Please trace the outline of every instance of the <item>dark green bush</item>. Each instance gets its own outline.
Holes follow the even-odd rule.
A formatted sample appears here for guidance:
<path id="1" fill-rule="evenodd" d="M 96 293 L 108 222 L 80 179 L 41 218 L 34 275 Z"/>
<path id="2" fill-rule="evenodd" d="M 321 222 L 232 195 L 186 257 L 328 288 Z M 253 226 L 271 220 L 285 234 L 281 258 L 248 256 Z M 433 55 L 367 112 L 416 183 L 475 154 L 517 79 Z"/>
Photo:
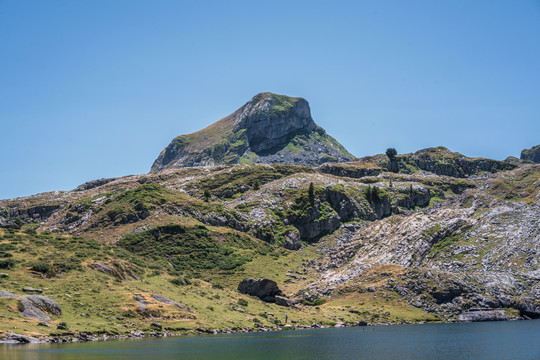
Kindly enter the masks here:
<path id="1" fill-rule="evenodd" d="M 175 285 L 179 286 L 190 285 L 191 283 L 190 279 L 181 277 L 177 277 L 179 278 L 172 279 L 170 282 Z"/>
<path id="2" fill-rule="evenodd" d="M 12 259 L 8 259 L 4 260 L 0 260 L 0 269 L 10 269 L 14 267 L 15 265 L 15 261 Z"/>
<path id="3" fill-rule="evenodd" d="M 38 272 L 44 274 L 49 274 L 53 273 L 53 269 L 52 269 L 51 265 L 43 261 L 33 262 L 30 269 L 33 271 Z"/>

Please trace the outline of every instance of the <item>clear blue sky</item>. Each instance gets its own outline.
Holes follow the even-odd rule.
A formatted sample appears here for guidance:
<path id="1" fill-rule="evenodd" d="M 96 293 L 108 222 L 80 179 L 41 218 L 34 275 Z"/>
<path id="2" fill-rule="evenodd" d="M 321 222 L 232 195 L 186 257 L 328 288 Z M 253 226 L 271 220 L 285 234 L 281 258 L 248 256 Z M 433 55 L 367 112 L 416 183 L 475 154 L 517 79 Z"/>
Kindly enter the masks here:
<path id="1" fill-rule="evenodd" d="M 267 91 L 306 98 L 310 103 L 314 120 L 358 157 L 378 153 L 393 145 L 401 154 L 440 144 L 466 155 L 504 159 L 540 142 L 540 1 L 457 0 L 437 1 L 384 0 L 380 1 L 136 1 L 132 0 L 40 1 L 0 0 L 0 82 L 1 160 L 0 199 L 54 190 L 68 190 L 91 179 L 146 173 L 161 150 L 177 135 L 197 131 L 234 111 L 258 92 Z"/>

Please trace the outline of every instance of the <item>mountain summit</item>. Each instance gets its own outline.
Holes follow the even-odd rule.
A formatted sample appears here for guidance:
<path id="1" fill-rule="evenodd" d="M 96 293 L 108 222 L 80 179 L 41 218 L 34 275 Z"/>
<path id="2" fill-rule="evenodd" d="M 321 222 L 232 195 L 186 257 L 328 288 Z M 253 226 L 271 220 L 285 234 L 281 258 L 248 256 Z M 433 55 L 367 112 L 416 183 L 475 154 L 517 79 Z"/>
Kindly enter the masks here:
<path id="1" fill-rule="evenodd" d="M 258 94 L 232 114 L 197 132 L 176 137 L 160 154 L 151 168 L 151 173 L 170 168 L 231 164 L 271 163 L 294 164 L 309 166 L 315 166 L 328 162 L 342 162 L 356 159 L 347 150 L 313 121 L 308 103 L 305 99 L 285 96 L 266 92 Z"/>

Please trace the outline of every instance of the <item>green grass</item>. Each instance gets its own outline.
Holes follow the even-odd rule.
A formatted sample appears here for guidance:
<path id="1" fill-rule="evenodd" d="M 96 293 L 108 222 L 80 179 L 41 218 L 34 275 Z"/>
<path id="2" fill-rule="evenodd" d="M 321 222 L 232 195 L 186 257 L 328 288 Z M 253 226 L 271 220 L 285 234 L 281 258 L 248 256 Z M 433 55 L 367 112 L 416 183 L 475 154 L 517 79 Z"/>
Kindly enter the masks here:
<path id="1" fill-rule="evenodd" d="M 165 260 L 171 264 L 175 271 L 180 272 L 186 271 L 191 272 L 214 269 L 225 270 L 232 270 L 252 260 L 253 255 L 257 250 L 269 248 L 268 244 L 234 232 L 223 234 L 216 233 L 201 225 L 193 227 L 178 225 L 170 225 L 153 228 L 154 229 L 125 236 L 117 245 L 131 252 L 148 258 Z"/>

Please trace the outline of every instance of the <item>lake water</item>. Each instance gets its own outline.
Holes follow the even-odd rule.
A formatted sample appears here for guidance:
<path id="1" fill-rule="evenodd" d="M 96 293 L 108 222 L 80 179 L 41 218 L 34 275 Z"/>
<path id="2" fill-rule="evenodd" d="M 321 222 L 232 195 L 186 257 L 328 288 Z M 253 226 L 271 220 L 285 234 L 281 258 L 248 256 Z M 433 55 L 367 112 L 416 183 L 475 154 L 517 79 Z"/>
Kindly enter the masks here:
<path id="1" fill-rule="evenodd" d="M 540 320 L 527 321 L 410 325 L 324 329 L 262 333 L 219 335 L 150 339 L 68 344 L 0 345 L 0 358 L 14 360 L 131 359 L 308 359 L 412 359 L 416 360 L 429 359 L 445 360 L 450 359 L 489 359 L 536 360 L 540 359 Z"/>

